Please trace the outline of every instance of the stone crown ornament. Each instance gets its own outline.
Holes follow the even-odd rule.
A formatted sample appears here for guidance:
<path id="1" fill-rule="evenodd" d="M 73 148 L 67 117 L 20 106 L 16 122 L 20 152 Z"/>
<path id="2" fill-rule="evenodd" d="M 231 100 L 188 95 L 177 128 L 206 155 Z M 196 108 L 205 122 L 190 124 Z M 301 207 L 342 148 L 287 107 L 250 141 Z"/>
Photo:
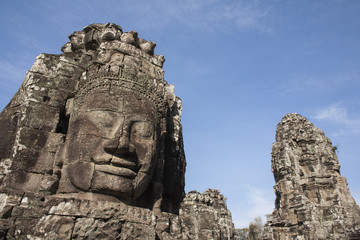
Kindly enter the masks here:
<path id="1" fill-rule="evenodd" d="M 165 117 L 166 113 L 167 96 L 171 88 L 163 78 L 163 71 L 161 68 L 165 60 L 163 56 L 154 55 L 155 43 L 139 38 L 137 32 L 133 31 L 123 33 L 122 28 L 115 24 L 106 23 L 108 24 L 93 24 L 86 27 L 80 32 L 75 32 L 69 36 L 70 41 L 62 49 L 63 53 L 72 52 L 82 52 L 83 56 L 79 61 L 84 63 L 85 70 L 79 80 L 78 87 L 75 96 L 81 106 L 81 99 L 97 89 L 106 89 L 121 88 L 142 95 L 154 103 L 160 118 Z M 129 62 L 136 58 L 142 60 L 135 66 Z M 129 55 L 134 57 L 130 59 L 124 55 Z M 119 57 L 114 60 L 114 56 Z M 154 65 L 149 67 L 150 64 Z"/>
<path id="2" fill-rule="evenodd" d="M 84 27 L 83 32 L 85 35 L 79 32 L 72 33 L 69 37 L 72 42 L 74 37 L 77 44 L 73 44 L 72 45 L 73 49 L 77 50 L 78 49 L 92 50 L 96 50 L 102 42 L 105 42 L 117 40 L 133 45 L 139 48 L 150 55 L 154 55 L 154 49 L 156 45 L 154 42 L 138 38 L 137 32 L 131 31 L 123 34 L 122 28 L 115 24 L 105 23 L 107 24 L 92 24 L 88 26 Z M 79 34 L 82 36 L 78 39 Z"/>
<path id="3" fill-rule="evenodd" d="M 166 89 L 164 84 L 155 79 L 149 79 L 149 77 L 144 74 L 138 76 L 124 69 L 123 66 L 110 65 L 106 64 L 97 64 L 89 67 L 82 77 L 81 77 L 77 93 L 75 94 L 81 103 L 81 98 L 82 98 L 89 94 L 94 90 L 103 89 L 121 88 L 126 90 L 133 91 L 149 99 L 154 103 L 160 118 L 165 117 L 166 113 Z"/>

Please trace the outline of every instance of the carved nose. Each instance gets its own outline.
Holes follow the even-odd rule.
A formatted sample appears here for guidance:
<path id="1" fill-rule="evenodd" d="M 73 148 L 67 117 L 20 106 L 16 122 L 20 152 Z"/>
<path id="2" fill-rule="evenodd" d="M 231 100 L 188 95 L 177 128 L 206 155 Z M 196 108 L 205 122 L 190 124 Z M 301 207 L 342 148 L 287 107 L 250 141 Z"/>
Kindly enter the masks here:
<path id="1" fill-rule="evenodd" d="M 107 140 L 104 146 L 105 153 L 106 152 L 112 154 L 119 157 L 123 156 L 127 156 L 131 155 L 135 153 L 135 147 L 130 141 L 129 137 L 127 135 L 123 135 L 121 136 L 116 138 L 110 139 L 112 140 Z"/>
<path id="2" fill-rule="evenodd" d="M 118 150 L 122 150 L 121 149 L 125 150 L 125 149 L 132 153 L 135 149 L 134 145 L 130 142 L 129 137 L 125 135 L 122 135 L 119 139 L 119 141 Z"/>
<path id="3" fill-rule="evenodd" d="M 130 139 L 129 128 L 130 124 L 128 124 L 125 122 L 119 120 L 115 126 L 114 126 L 112 134 L 110 135 L 111 139 L 107 140 L 104 146 L 105 153 L 106 152 L 112 154 L 119 157 L 130 157 L 130 156 L 135 154 L 135 146 L 131 143 Z"/>
<path id="4" fill-rule="evenodd" d="M 134 154 L 135 156 L 135 146 L 130 142 L 128 137 L 124 136 L 121 136 L 119 140 L 119 145 L 114 155 L 123 156 L 132 157 Z"/>

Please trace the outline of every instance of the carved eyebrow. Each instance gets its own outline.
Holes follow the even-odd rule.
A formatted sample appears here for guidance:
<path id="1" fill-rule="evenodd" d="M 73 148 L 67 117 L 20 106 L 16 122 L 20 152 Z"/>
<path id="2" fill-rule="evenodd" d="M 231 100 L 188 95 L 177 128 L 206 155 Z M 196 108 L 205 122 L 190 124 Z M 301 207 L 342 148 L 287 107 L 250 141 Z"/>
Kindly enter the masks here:
<path id="1" fill-rule="evenodd" d="M 152 125 L 154 125 L 154 123 L 148 118 L 140 116 L 135 116 L 137 117 L 131 117 L 127 118 L 127 120 L 133 123 L 140 122 L 146 122 Z"/>
<path id="2" fill-rule="evenodd" d="M 87 110 L 87 112 L 100 111 L 105 111 L 112 112 L 121 113 L 115 109 L 105 108 L 94 108 L 92 109 Z"/>

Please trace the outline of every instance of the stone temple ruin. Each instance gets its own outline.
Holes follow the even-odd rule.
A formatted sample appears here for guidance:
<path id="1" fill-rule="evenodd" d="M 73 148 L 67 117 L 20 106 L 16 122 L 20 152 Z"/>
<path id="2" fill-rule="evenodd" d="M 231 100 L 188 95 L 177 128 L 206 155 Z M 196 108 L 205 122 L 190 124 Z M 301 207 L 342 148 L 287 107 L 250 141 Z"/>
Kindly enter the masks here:
<path id="1" fill-rule="evenodd" d="M 135 31 L 123 33 L 122 28 L 114 24 L 93 24 L 69 36 L 70 41 L 62 47 L 63 53 L 59 55 L 41 54 L 37 58 L 18 91 L 0 115 L 0 239 L 231 239 L 234 231 L 231 215 L 227 208 L 223 197 L 218 191 L 208 190 L 204 194 L 190 193 L 186 197 L 184 190 L 185 159 L 181 123 L 181 100 L 175 96 L 173 86 L 164 81 L 163 56 L 154 55 L 155 42 L 140 39 Z"/>
<path id="2" fill-rule="evenodd" d="M 139 38 L 135 31 L 123 32 L 120 26 L 113 24 L 93 24 L 69 36 L 70 41 L 63 46 L 61 55 L 42 54 L 37 57 L 20 88 L 0 115 L 0 239 L 205 239 L 235 239 L 232 218 L 220 191 L 208 189 L 202 194 L 195 191 L 184 194 L 185 159 L 182 135 L 181 116 L 181 101 L 174 93 L 174 88 L 165 81 L 163 68 L 164 57 L 153 54 L 156 43 Z M 347 187 L 346 179 L 339 174 L 340 166 L 334 149 L 329 139 L 306 119 L 298 114 L 289 114 L 284 117 L 278 126 L 272 153 L 272 168 L 276 183 L 275 187 L 276 197 L 275 208 L 266 225 L 264 239 L 360 239 L 360 210 L 351 196 Z"/>
<path id="3" fill-rule="evenodd" d="M 277 126 L 276 140 L 272 148 L 272 169 L 276 183 L 275 188 L 276 195 L 275 208 L 266 225 L 265 231 L 266 235 L 265 239 L 323 239 L 360 239 L 360 209 L 352 197 L 347 186 L 346 178 L 340 175 L 340 167 L 335 150 L 330 140 L 325 136 L 323 132 L 299 114 L 287 114 Z"/>

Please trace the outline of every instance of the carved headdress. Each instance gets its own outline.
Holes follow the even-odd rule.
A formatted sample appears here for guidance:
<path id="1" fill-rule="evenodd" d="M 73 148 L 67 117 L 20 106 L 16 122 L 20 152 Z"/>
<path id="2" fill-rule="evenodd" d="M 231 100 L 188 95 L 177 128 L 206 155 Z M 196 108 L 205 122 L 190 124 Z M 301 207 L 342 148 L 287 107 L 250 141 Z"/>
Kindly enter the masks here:
<path id="1" fill-rule="evenodd" d="M 176 98 L 172 91 L 172 87 L 163 79 L 164 73 L 161 67 L 165 57 L 154 55 L 154 49 L 156 45 L 154 42 L 138 38 L 137 33 L 133 31 L 123 34 L 120 26 L 113 24 L 93 24 L 84 28 L 84 31 L 75 33 L 69 36 L 71 42 L 64 46 L 62 50 L 72 49 L 72 51 L 85 51 L 87 59 L 91 59 L 85 67 L 86 69 L 80 78 L 75 96 L 77 100 L 89 94 L 94 90 L 101 89 L 121 88 L 142 95 L 154 103 L 158 112 L 159 117 L 165 117 L 167 110 L 168 100 L 172 101 Z"/>
<path id="2" fill-rule="evenodd" d="M 70 48 L 72 53 L 82 53 L 79 62 L 83 64 L 84 70 L 79 77 L 74 99 L 73 114 L 74 118 L 81 107 L 83 99 L 88 95 L 95 91 L 103 90 L 111 92 L 119 88 L 149 100 L 154 103 L 163 137 L 159 146 L 160 152 L 153 178 L 153 183 L 145 194 L 145 198 L 153 198 L 154 204 L 161 204 L 161 208 L 166 211 L 177 212 L 184 193 L 185 158 L 182 141 L 180 117 L 181 117 L 181 100 L 174 95 L 173 86 L 168 84 L 164 79 L 164 73 L 162 66 L 165 60 L 163 56 L 154 55 L 155 42 L 139 39 L 135 31 L 123 33 L 120 26 L 113 24 L 93 24 L 84 28 L 83 32 L 76 32 L 69 36 L 71 42 L 62 47 L 65 54 Z"/>

